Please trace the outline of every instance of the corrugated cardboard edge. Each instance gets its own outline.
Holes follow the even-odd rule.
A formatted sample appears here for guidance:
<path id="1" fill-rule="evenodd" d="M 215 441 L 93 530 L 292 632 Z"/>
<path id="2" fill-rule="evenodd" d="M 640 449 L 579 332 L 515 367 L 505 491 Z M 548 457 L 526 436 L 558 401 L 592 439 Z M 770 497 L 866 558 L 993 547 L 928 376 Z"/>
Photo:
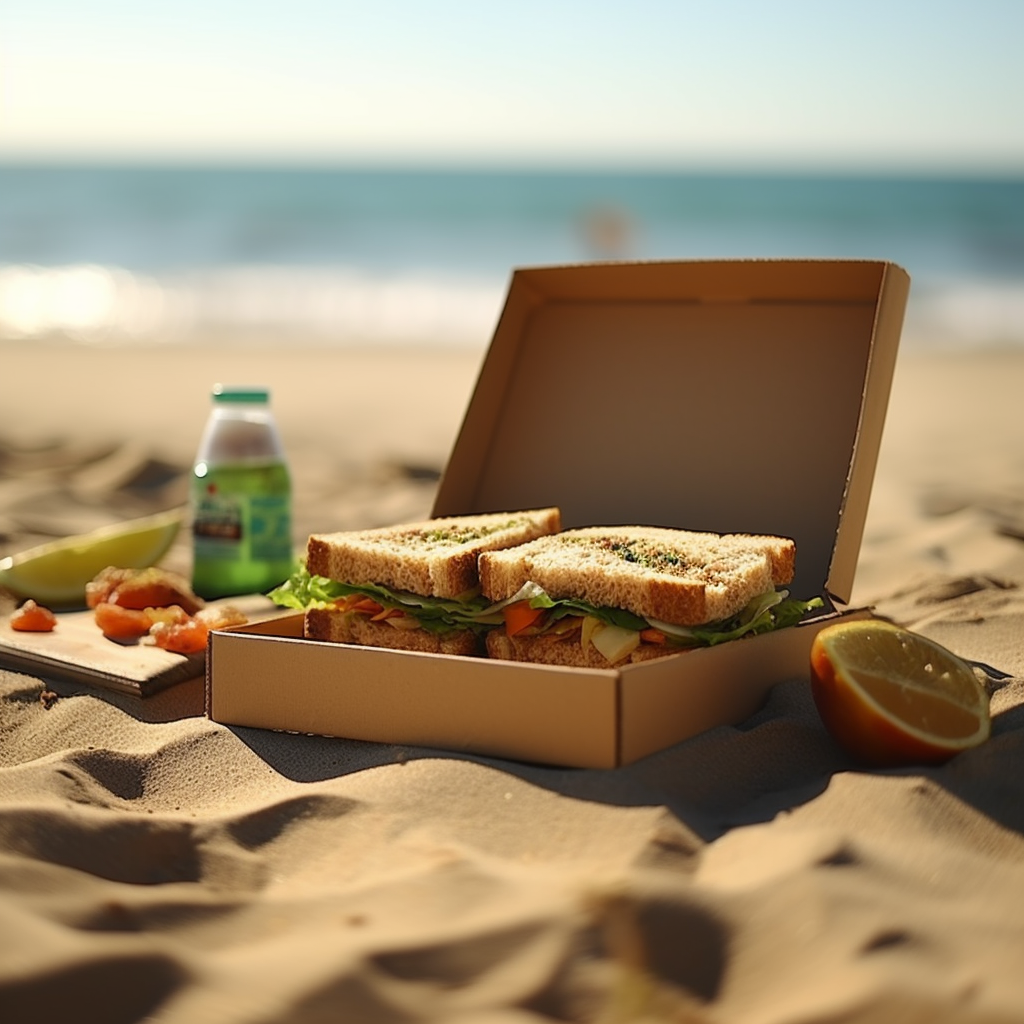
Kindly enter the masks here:
<path id="1" fill-rule="evenodd" d="M 910 281 L 908 274 L 895 264 L 885 263 L 865 380 L 865 390 L 838 530 L 826 584 L 828 594 L 845 604 L 849 602 L 852 593 L 886 416 Z M 884 339 L 885 344 L 878 344 L 878 339 Z"/>

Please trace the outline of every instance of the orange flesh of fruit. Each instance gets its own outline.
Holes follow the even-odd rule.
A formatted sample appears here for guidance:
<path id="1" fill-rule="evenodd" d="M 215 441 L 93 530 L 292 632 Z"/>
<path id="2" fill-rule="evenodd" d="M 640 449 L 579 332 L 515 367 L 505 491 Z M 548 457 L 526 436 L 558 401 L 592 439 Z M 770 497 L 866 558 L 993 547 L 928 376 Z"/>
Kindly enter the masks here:
<path id="1" fill-rule="evenodd" d="M 895 717 L 906 723 L 915 723 L 919 729 L 944 739 L 958 739 L 974 735 L 978 728 L 978 715 L 940 695 L 909 686 L 894 685 L 890 680 L 859 672 L 851 673 L 859 684 L 874 700 Z"/>
<path id="2" fill-rule="evenodd" d="M 990 720 L 987 692 L 968 664 L 932 640 L 883 622 L 864 620 L 826 626 L 814 640 L 811 653 L 812 692 L 824 725 L 841 746 L 861 761 L 882 767 L 918 763 L 939 763 L 984 741 L 990 733 Z"/>

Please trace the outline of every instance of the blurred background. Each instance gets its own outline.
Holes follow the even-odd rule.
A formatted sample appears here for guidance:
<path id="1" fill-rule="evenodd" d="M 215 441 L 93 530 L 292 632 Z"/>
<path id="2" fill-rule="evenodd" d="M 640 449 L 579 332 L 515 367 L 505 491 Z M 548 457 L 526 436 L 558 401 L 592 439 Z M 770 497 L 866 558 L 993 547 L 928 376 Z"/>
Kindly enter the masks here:
<path id="1" fill-rule="evenodd" d="M 90 0 L 6 0 L 0 11 L 0 346 L 62 340 L 97 345 L 200 343 L 486 346 L 513 266 L 596 259 L 781 256 L 885 258 L 904 264 L 914 279 L 905 343 L 907 347 L 1024 346 L 1024 60 L 1024 4 L 1016 0 L 864 0 L 854 3 L 654 0 L 521 0 L 517 3 L 297 0 L 286 4 L 236 0 Z"/>

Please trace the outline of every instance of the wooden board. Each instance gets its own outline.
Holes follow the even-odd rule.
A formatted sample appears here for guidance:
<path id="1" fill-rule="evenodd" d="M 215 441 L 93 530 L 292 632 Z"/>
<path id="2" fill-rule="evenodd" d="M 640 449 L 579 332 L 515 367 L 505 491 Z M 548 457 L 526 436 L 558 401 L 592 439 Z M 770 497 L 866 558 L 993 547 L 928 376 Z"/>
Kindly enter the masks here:
<path id="1" fill-rule="evenodd" d="M 145 697 L 167 687 L 203 675 L 205 668 L 205 652 L 184 656 L 137 643 L 119 643 L 105 638 L 96 625 L 91 611 L 58 613 L 58 626 L 50 633 L 17 632 L 11 628 L 7 619 L 0 620 L 0 666 L 42 677 L 84 683 Z M 276 616 L 286 610 L 277 608 L 263 595 L 247 595 L 222 602 L 238 608 L 253 621 Z"/>

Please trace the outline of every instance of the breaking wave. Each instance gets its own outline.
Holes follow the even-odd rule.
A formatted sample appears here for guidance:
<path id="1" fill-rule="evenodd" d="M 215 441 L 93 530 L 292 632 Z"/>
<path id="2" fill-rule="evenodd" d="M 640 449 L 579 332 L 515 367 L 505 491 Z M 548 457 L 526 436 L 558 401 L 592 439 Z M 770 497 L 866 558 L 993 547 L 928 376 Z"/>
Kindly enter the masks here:
<path id="1" fill-rule="evenodd" d="M 399 273 L 377 275 L 341 266 L 232 266 L 159 274 L 135 273 L 121 267 L 83 264 L 48 267 L 11 263 L 0 267 L 0 343 L 58 339 L 87 344 L 269 344 L 294 342 L 343 346 L 411 345 L 486 347 L 501 309 L 507 280 L 449 274 Z M 962 279 L 913 283 L 904 331 L 905 347 L 937 349 L 1024 345 L 1024 282 Z"/>
<path id="2" fill-rule="evenodd" d="M 279 342 L 295 339 L 331 345 L 417 344 L 483 347 L 489 340 L 502 302 L 505 282 L 447 276 L 400 274 L 378 277 L 346 268 L 323 267 L 237 266 L 157 275 L 132 272 L 120 267 L 83 264 L 52 267 L 9 265 L 0 267 L 0 341 L 61 338 L 91 344 Z"/>

